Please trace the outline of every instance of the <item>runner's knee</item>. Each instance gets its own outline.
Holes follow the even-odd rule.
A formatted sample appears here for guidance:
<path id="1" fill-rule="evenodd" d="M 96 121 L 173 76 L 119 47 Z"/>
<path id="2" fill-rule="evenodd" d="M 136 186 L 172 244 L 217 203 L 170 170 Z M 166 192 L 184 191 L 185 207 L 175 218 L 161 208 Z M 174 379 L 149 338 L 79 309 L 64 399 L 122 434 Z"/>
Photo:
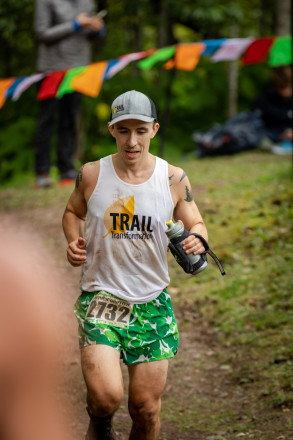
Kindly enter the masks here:
<path id="1" fill-rule="evenodd" d="M 88 390 L 87 402 L 90 409 L 91 413 L 99 417 L 104 417 L 114 413 L 119 408 L 123 398 L 123 390 L 108 391 L 104 391 L 103 393 L 92 390 Z"/>
<path id="2" fill-rule="evenodd" d="M 129 412 L 133 421 L 137 423 L 142 425 L 147 424 L 147 425 L 156 423 L 158 419 L 160 414 L 161 404 L 161 399 L 146 398 L 141 400 L 133 399 L 129 401 Z"/>

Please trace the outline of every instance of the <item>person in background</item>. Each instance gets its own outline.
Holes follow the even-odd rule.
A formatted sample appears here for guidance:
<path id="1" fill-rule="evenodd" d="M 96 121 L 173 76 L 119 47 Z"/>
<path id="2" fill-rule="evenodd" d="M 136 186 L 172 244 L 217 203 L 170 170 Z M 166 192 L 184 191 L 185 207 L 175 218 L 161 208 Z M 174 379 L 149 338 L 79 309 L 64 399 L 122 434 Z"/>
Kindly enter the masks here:
<path id="1" fill-rule="evenodd" d="M 259 110 L 264 124 L 265 132 L 266 137 L 273 143 L 280 144 L 285 141 L 292 143 L 293 138 L 292 119 L 292 70 L 291 66 L 280 66 L 272 69 L 272 80 L 268 87 L 257 97 L 252 108 Z"/>
<path id="2" fill-rule="evenodd" d="M 91 39 L 105 35 L 105 23 L 95 12 L 93 0 L 36 0 L 34 26 L 38 45 L 37 60 L 37 70 L 41 73 L 46 73 L 52 71 L 60 71 L 75 67 L 87 65 L 91 62 Z M 61 99 L 51 98 L 40 101 L 40 111 L 35 140 L 35 159 L 36 187 L 49 187 L 53 183 L 49 176 L 51 163 L 50 154 L 50 147 L 52 134 L 57 116 L 58 118 L 57 153 L 57 164 L 60 175 L 60 184 L 70 183 L 76 179 L 76 173 L 73 162 L 73 155 L 76 144 L 76 124 L 81 101 L 81 95 L 77 93 L 70 93 L 64 95 Z"/>

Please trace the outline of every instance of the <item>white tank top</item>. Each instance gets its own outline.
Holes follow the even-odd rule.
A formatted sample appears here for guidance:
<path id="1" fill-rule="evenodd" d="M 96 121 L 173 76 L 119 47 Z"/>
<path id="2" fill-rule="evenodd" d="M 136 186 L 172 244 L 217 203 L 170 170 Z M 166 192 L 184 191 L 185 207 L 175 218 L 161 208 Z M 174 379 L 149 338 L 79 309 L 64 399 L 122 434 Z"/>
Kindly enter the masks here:
<path id="1" fill-rule="evenodd" d="M 120 179 L 115 171 L 111 155 L 100 160 L 100 172 L 96 186 L 88 202 L 87 209 L 86 231 L 87 249 L 87 263 L 83 266 L 81 280 L 81 290 L 90 291 L 104 290 L 131 303 L 145 303 L 156 298 L 169 283 L 170 279 L 168 274 L 167 253 L 168 240 L 165 232 L 167 220 L 172 219 L 174 207 L 169 187 L 168 166 L 166 161 L 157 157 L 154 171 L 152 175 L 146 182 L 135 185 L 127 183 Z"/>

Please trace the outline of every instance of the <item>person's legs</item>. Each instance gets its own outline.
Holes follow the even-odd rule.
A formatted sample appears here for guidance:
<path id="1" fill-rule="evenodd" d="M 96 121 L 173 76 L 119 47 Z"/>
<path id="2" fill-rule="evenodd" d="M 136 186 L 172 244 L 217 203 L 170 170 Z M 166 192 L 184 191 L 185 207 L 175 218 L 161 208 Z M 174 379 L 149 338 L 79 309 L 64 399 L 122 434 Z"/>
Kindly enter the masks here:
<path id="1" fill-rule="evenodd" d="M 37 175 L 48 175 L 50 170 L 50 151 L 51 137 L 55 119 L 56 114 L 58 107 L 58 103 L 57 99 L 53 98 L 49 98 L 40 102 L 40 112 L 39 117 L 38 124 L 35 137 L 35 171 Z"/>
<path id="2" fill-rule="evenodd" d="M 123 380 L 120 365 L 120 353 L 112 347 L 105 345 L 91 345 L 81 349 L 81 364 L 83 373 L 87 388 L 87 401 L 91 414 L 100 417 L 104 417 L 114 413 L 118 409 L 123 398 Z"/>
<path id="3" fill-rule="evenodd" d="M 73 159 L 73 155 L 76 147 L 77 125 L 77 121 L 81 100 L 81 95 L 78 93 L 72 93 L 66 94 L 60 99 L 60 107 L 58 129 L 57 154 L 57 164 L 61 177 L 66 177 L 66 173 L 73 172 L 74 168 Z"/>
<path id="4" fill-rule="evenodd" d="M 119 407 L 123 398 L 123 382 L 120 364 L 120 353 L 112 347 L 105 345 L 91 345 L 81 349 L 81 364 L 83 373 L 87 388 L 87 396 L 88 412 L 91 420 L 87 434 L 86 440 L 108 440 L 115 439 L 115 435 L 111 428 L 111 422 L 113 414 Z"/>
<path id="5" fill-rule="evenodd" d="M 163 360 L 136 364 L 128 366 L 130 382 L 129 387 L 129 410 L 133 423 L 132 429 L 130 435 L 129 440 L 157 440 L 159 435 L 160 425 L 161 395 L 164 389 L 166 383 L 168 367 L 168 359 Z"/>

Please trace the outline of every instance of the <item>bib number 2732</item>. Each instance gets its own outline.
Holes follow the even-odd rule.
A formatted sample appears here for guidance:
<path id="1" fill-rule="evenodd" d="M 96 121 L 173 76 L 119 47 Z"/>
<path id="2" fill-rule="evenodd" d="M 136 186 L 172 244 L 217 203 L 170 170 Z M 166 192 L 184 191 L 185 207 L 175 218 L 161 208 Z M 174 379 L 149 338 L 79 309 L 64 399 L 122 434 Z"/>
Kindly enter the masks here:
<path id="1" fill-rule="evenodd" d="M 91 322 L 110 325 L 123 328 L 129 328 L 129 322 L 132 309 L 131 305 L 126 301 L 120 299 L 98 294 L 92 299 L 87 312 L 85 319 Z"/>

